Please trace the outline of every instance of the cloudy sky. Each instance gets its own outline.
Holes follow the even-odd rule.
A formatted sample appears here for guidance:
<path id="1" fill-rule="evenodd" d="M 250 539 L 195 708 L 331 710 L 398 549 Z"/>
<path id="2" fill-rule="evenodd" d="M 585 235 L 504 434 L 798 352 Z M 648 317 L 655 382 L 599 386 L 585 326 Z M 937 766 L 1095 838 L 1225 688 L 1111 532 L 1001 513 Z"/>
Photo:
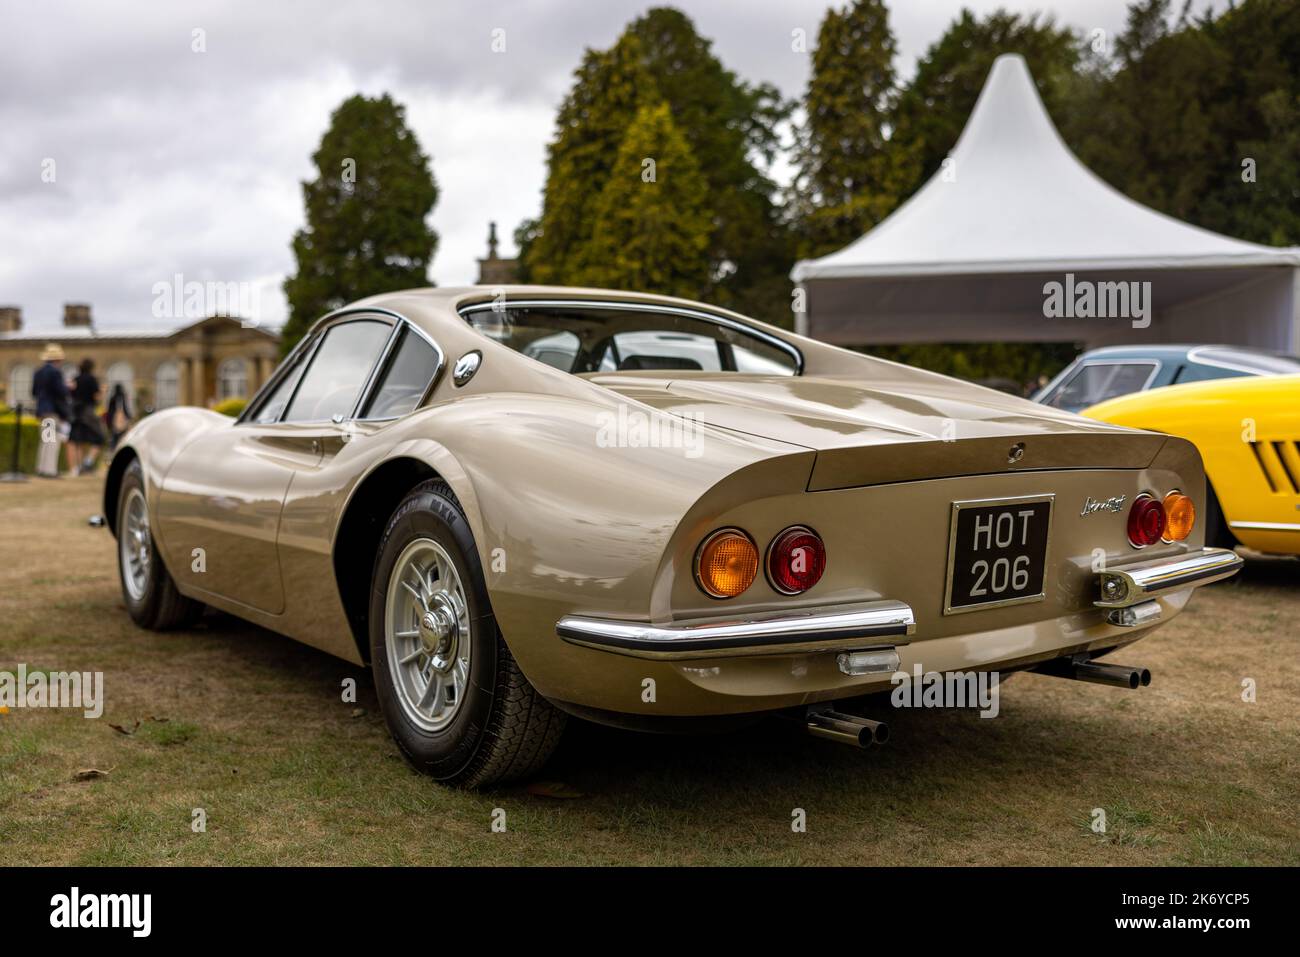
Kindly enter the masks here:
<path id="1" fill-rule="evenodd" d="M 185 280 L 254 283 L 260 320 L 279 324 L 286 313 L 280 282 L 293 269 L 290 239 L 303 222 L 300 181 L 311 175 L 310 158 L 336 105 L 349 94 L 390 92 L 407 106 L 409 121 L 431 161 L 442 194 L 431 218 L 440 240 L 431 275 L 440 286 L 473 282 L 489 219 L 498 221 L 506 246 L 517 222 L 538 212 L 555 109 L 585 48 L 610 46 L 624 24 L 650 5 L 648 0 L 441 0 L 145 2 L 47 0 L 7 12 L 0 76 L 0 305 L 19 305 L 28 330 L 55 327 L 66 301 L 91 302 L 99 328 L 169 325 L 153 316 L 154 285 L 180 274 Z M 807 80 L 808 57 L 791 51 L 791 31 L 801 28 L 814 37 L 827 0 L 678 0 L 725 63 L 748 80 L 773 82 L 788 96 L 798 95 Z M 904 76 L 964 5 L 981 12 L 1000 5 L 1024 12 L 1050 8 L 1058 21 L 1087 30 L 1123 28 L 1125 0 L 909 0 L 895 4 L 891 14 Z M 491 52 L 493 30 L 504 29 L 506 52 Z M 195 30 L 201 30 L 205 52 L 194 52 Z"/>

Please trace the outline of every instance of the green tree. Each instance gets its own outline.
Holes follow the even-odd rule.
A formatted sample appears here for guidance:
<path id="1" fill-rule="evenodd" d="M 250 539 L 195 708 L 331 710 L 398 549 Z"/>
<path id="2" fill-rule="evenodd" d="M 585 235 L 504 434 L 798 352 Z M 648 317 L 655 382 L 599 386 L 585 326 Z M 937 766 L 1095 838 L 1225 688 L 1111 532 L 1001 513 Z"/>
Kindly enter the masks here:
<path id="1" fill-rule="evenodd" d="M 576 283 L 595 286 L 625 285 L 636 289 L 691 298 L 701 296 L 709 280 L 707 254 L 710 235 L 707 186 L 683 134 L 677 128 L 666 102 L 640 108 L 628 129 L 610 174 L 594 205 L 595 219 L 590 240 L 577 256 Z"/>
<path id="2" fill-rule="evenodd" d="M 630 120 L 643 105 L 660 101 L 637 38 L 626 33 L 607 51 L 588 50 L 557 116 L 556 136 L 548 148 L 548 171 L 540 220 L 525 222 L 515 234 L 523 281 L 557 285 L 574 282 L 579 268 L 578 251 L 588 243 L 595 220 L 595 203 L 610 174 Z"/>
<path id="3" fill-rule="evenodd" d="M 540 218 L 523 224 L 516 233 L 523 274 L 529 282 L 568 282 L 589 267 L 574 257 L 574 250 L 584 246 L 595 225 L 595 207 L 632 120 L 643 107 L 665 102 L 707 185 L 708 214 L 711 223 L 709 243 L 703 255 L 708 278 L 703 294 L 717 302 L 775 318 L 788 314 L 789 293 L 786 277 L 792 258 L 789 239 L 774 202 L 775 186 L 764 170 L 781 145 L 776 127 L 789 110 L 772 87 L 747 85 L 723 66 L 686 16 L 672 8 L 655 8 L 631 23 L 608 51 L 588 51 L 557 117 L 556 135 L 548 152 L 548 173 Z M 631 279 L 611 276 L 610 284 L 627 285 Z"/>
<path id="4" fill-rule="evenodd" d="M 1300 20 L 1295 3 L 1282 0 L 1248 0 L 1217 15 L 1189 18 L 1186 8 L 1175 19 L 1169 0 L 1143 0 L 1130 7 L 1126 29 L 1116 40 L 1114 53 L 1087 100 L 1080 101 L 1073 112 L 1078 119 L 1063 131 L 1082 159 L 1101 176 L 1129 197 L 1199 226 L 1257 242 L 1288 245 L 1300 242 L 1300 103 Z"/>
<path id="5" fill-rule="evenodd" d="M 828 253 L 861 236 L 892 210 L 901 186 L 896 152 L 887 140 L 897 93 L 893 61 L 897 48 L 883 0 L 854 0 L 843 10 L 829 9 L 822 21 L 812 59 L 810 78 L 803 103 L 807 118 L 797 133 L 797 174 L 790 197 L 790 215 L 797 225 L 799 256 L 809 258 Z"/>
<path id="6" fill-rule="evenodd" d="M 357 298 L 430 283 L 427 274 L 438 238 L 425 221 L 439 194 L 426 157 L 405 121 L 405 109 L 386 94 L 373 100 L 358 94 L 344 101 L 332 115 L 331 123 L 313 157 L 318 176 L 302 184 L 307 222 L 292 240 L 298 271 L 283 283 L 291 312 L 282 334 L 282 349 L 289 350 L 318 317 Z"/>
<path id="7" fill-rule="evenodd" d="M 1064 113 L 1065 96 L 1074 89 L 1075 69 L 1080 60 L 1080 40 L 1069 28 L 1057 28 L 1052 18 L 1024 17 L 1000 9 L 981 20 L 966 9 L 919 61 L 914 79 L 899 96 L 891 145 L 899 152 L 896 161 L 909 168 L 896 202 L 901 203 L 933 175 L 954 146 L 975 105 L 995 58 L 1003 53 L 1019 53 L 1024 56 L 1049 113 L 1056 117 Z"/>
<path id="8" fill-rule="evenodd" d="M 725 67 L 712 51 L 712 43 L 698 34 L 691 20 L 675 8 L 653 8 L 627 28 L 640 40 L 648 68 L 662 97 L 671 105 L 675 125 L 682 131 L 708 184 L 712 230 L 708 253 L 710 281 L 703 295 L 716 303 L 772 321 L 788 320 L 790 301 L 788 274 L 794 260 L 791 239 L 776 202 L 777 187 L 765 171 L 782 146 L 777 126 L 789 116 L 790 107 L 771 84 L 747 84 Z"/>
<path id="9" fill-rule="evenodd" d="M 875 356 L 1017 393 L 1028 394 L 1044 379 L 1050 379 L 1076 357 L 1081 347 L 1078 343 L 1024 343 L 976 342 L 972 343 L 924 343 L 870 346 L 860 350 Z"/>

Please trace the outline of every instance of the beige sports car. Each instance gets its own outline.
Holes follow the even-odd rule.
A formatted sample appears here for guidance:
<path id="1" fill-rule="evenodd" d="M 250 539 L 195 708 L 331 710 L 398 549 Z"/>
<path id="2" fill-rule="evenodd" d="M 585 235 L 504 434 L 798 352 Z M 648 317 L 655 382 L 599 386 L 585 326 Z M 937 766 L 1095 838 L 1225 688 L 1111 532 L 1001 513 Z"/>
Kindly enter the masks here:
<path id="1" fill-rule="evenodd" d="M 645 730 L 693 730 L 780 711 L 818 735 L 861 745 L 884 738 L 885 726 L 835 704 L 890 688 L 896 674 L 1027 670 L 1136 688 L 1150 679 L 1144 669 L 1094 661 L 1180 612 L 1196 586 L 1233 575 L 1241 561 L 1232 551 L 1203 548 L 1204 475 L 1196 447 L 1184 440 L 1095 422 L 962 382 L 822 344 L 717 308 L 672 298 L 586 289 L 510 287 L 420 290 L 371 297 L 320 319 L 236 420 L 202 408 L 177 408 L 147 416 L 123 441 L 106 477 L 105 514 L 116 537 L 123 597 L 133 620 L 150 629 L 177 627 L 208 604 L 373 670 L 378 699 L 393 736 L 415 767 L 442 781 L 475 787 L 532 773 L 548 758 L 569 715 Z"/>

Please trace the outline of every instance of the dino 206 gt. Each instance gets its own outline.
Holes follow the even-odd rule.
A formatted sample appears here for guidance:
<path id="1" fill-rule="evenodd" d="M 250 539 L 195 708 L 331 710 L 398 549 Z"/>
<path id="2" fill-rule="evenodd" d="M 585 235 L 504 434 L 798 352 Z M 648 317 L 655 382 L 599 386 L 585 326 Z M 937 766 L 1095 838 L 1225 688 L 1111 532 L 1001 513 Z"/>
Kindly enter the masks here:
<path id="1" fill-rule="evenodd" d="M 235 420 L 202 408 L 178 408 L 150 415 L 126 436 L 106 478 L 105 512 L 116 538 L 123 594 L 130 615 L 145 628 L 177 627 L 210 605 L 370 668 L 391 734 L 414 765 L 444 782 L 479 786 L 531 773 L 547 759 L 569 714 L 639 729 L 680 729 L 781 710 L 822 735 L 863 743 L 870 723 L 836 711 L 834 702 L 888 689 L 896 672 L 1038 670 L 1136 687 L 1142 671 L 1092 660 L 1140 637 L 1184 608 L 1195 586 L 1231 575 L 1241 561 L 1232 551 L 1203 548 L 1204 477 L 1198 451 L 1186 440 L 1098 423 L 959 381 L 829 346 L 706 305 L 662 297 L 574 288 L 428 289 L 373 297 L 322 318 Z"/>

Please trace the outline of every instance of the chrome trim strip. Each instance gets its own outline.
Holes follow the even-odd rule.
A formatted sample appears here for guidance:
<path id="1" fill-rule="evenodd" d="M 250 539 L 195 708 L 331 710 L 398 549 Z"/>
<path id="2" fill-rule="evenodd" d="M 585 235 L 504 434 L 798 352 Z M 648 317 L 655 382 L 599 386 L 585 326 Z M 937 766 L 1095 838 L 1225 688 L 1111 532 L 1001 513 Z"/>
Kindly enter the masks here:
<path id="1" fill-rule="evenodd" d="M 556 623 L 556 635 L 570 643 L 635 657 L 657 659 L 701 659 L 844 650 L 866 650 L 874 640 L 885 639 L 884 646 L 908 643 L 896 639 L 909 637 L 915 630 L 915 617 L 908 604 L 890 599 L 860 604 L 789 612 L 766 613 L 730 619 L 695 619 L 662 626 L 643 623 L 567 615 Z"/>
<path id="2" fill-rule="evenodd" d="M 795 375 L 802 375 L 804 367 L 804 361 L 801 351 L 794 345 L 764 331 L 756 329 L 736 320 L 701 310 L 695 310 L 677 306 L 614 300 L 575 300 L 534 298 L 526 299 L 511 299 L 507 298 L 501 303 L 493 301 L 471 304 L 460 308 L 459 313 L 463 319 L 473 313 L 488 311 L 501 311 L 517 308 L 552 307 L 621 310 L 639 312 L 657 312 L 697 319 L 730 328 L 760 340 L 790 356 L 795 362 Z"/>
<path id="3" fill-rule="evenodd" d="M 1096 580 L 1099 595 L 1106 580 L 1115 580 L 1123 584 L 1125 590 L 1120 598 L 1108 601 L 1099 599 L 1092 603 L 1097 608 L 1120 608 L 1129 607 L 1150 599 L 1186 588 L 1204 585 L 1230 577 L 1238 572 L 1244 563 L 1241 557 L 1229 549 L 1206 548 L 1196 552 L 1119 567 L 1110 567 L 1099 573 Z"/>
<path id="4" fill-rule="evenodd" d="M 1300 523 L 1250 522 L 1252 521 L 1235 521 L 1229 523 L 1229 527 L 1255 530 L 1276 531 L 1291 531 L 1300 532 Z"/>
<path id="5" fill-rule="evenodd" d="M 389 335 L 381 351 L 378 359 L 372 367 L 358 395 L 350 414 L 337 420 L 340 422 L 346 420 L 356 420 L 360 418 L 361 412 L 370 399 L 372 391 L 376 386 L 401 338 L 404 327 L 404 320 L 392 323 Z"/>

